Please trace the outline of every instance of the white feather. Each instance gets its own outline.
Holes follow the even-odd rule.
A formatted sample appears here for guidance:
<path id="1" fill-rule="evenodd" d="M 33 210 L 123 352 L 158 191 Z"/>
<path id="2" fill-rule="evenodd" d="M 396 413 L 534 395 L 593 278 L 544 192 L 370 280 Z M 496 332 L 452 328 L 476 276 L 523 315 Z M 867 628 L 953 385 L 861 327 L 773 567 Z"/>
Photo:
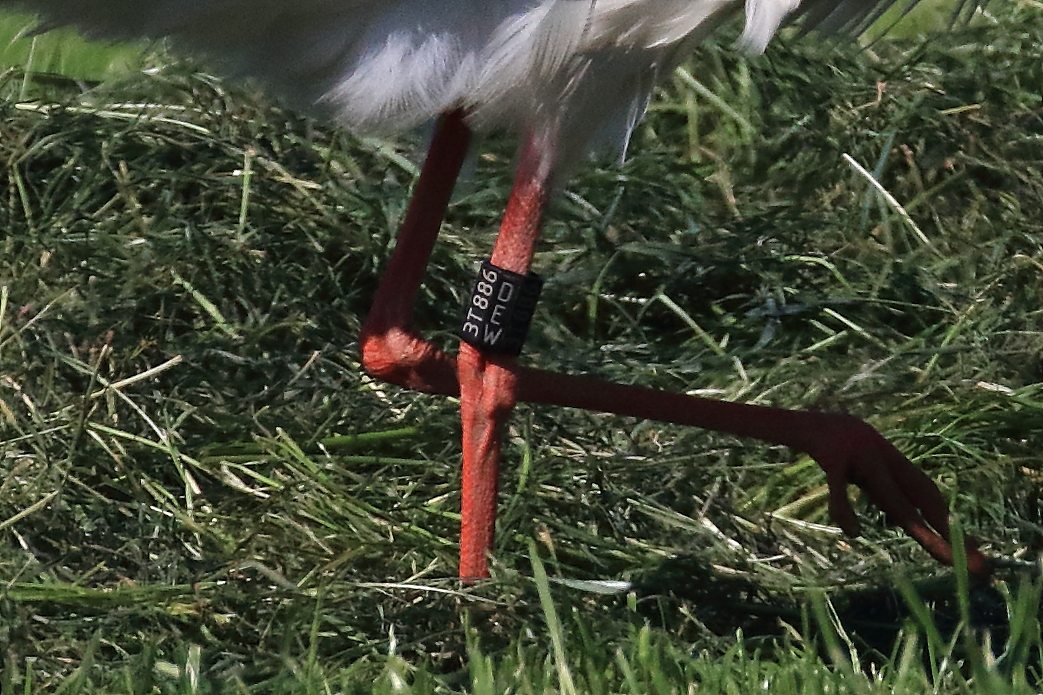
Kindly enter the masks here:
<path id="1" fill-rule="evenodd" d="M 800 6 L 800 0 L 746 0 L 746 21 L 744 29 L 739 41 L 741 45 L 754 52 L 763 52 L 785 19 Z"/>
<path id="2" fill-rule="evenodd" d="M 49 23 L 77 25 L 90 34 L 106 38 L 171 37 L 177 45 L 209 55 L 229 72 L 259 78 L 298 106 L 330 116 L 357 132 L 392 132 L 413 127 L 455 107 L 467 108 L 473 127 L 529 129 L 554 124 L 561 127 L 558 141 L 568 148 L 561 156 L 567 161 L 608 136 L 622 149 L 657 80 L 724 18 L 743 9 L 743 0 L 295 0 L 0 0 L 0 5 L 17 5 L 40 13 Z M 740 42 L 750 50 L 762 51 L 784 21 L 796 13 L 806 15 L 808 22 L 834 29 L 846 29 L 894 0 L 745 0 L 746 25 Z"/>

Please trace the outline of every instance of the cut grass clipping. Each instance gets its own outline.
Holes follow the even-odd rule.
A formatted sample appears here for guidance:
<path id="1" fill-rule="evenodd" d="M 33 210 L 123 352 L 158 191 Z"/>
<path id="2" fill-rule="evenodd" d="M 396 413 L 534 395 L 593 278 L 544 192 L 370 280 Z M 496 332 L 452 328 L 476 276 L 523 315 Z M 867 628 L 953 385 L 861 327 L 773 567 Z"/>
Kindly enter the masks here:
<path id="1" fill-rule="evenodd" d="M 459 457 L 456 404 L 375 383 L 360 372 L 355 338 L 399 225 L 423 147 L 422 135 L 391 141 L 359 138 L 280 109 L 248 85 L 227 83 L 154 47 L 132 60 L 147 69 L 109 71 L 111 53 L 89 46 L 82 63 L 40 43 L 2 73 L 0 248 L 0 693 L 247 692 L 875 692 L 1037 692 L 1040 576 L 1014 570 L 1033 566 L 1040 545 L 1043 432 L 1043 11 L 1012 0 L 951 33 L 890 35 L 867 49 L 785 37 L 758 59 L 736 53 L 727 36 L 702 48 L 659 94 L 623 166 L 585 166 L 555 204 L 536 266 L 548 280 L 525 358 L 542 366 L 743 402 L 849 411 L 866 418 L 939 483 L 963 529 L 1006 563 L 989 589 L 940 567 L 868 507 L 864 538 L 843 538 L 827 519 L 822 474 L 814 463 L 785 450 L 687 428 L 524 405 L 510 421 L 492 582 L 465 588 L 455 582 Z M 513 143 L 492 136 L 458 190 L 419 302 L 418 327 L 447 346 L 476 260 L 487 253 L 509 185 Z"/>

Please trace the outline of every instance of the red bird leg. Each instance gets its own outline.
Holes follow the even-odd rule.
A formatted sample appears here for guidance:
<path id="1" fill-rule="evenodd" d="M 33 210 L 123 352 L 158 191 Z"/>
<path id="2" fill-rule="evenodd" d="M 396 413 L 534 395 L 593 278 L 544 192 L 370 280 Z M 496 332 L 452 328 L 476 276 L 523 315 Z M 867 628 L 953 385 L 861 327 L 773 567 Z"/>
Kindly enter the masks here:
<path id="1" fill-rule="evenodd" d="M 520 368 L 517 375 L 517 400 L 524 402 L 548 404 L 624 415 L 698 427 L 779 444 L 810 455 L 828 475 L 830 516 L 849 536 L 858 534 L 858 524 L 845 489 L 849 483 L 858 484 L 873 502 L 939 561 L 951 565 L 952 561 L 947 507 L 935 483 L 864 421 L 846 414 L 791 410 L 727 402 L 601 381 L 589 378 Z M 990 562 L 976 548 L 967 547 L 968 570 L 974 576 L 985 579 L 990 573 Z"/>
<path id="2" fill-rule="evenodd" d="M 485 356 L 469 345 L 462 343 L 458 371 L 456 360 L 416 333 L 411 324 L 415 299 L 470 138 L 462 110 L 440 117 L 391 260 L 381 279 L 372 308 L 360 334 L 361 361 L 368 374 L 387 382 L 422 392 L 453 396 L 463 393 L 461 408 L 463 421 L 464 457 L 460 576 L 468 579 L 487 576 L 487 558 L 495 522 L 498 463 L 502 425 L 514 407 L 515 359 L 502 356 Z M 528 271 L 549 192 L 553 153 L 548 139 L 531 138 L 522 150 L 516 181 L 490 261 L 502 269 L 523 274 Z"/>
<path id="3" fill-rule="evenodd" d="M 459 395 L 455 360 L 416 333 L 411 326 L 414 304 L 454 186 L 469 146 L 471 134 L 464 120 L 464 111 L 458 110 L 443 115 L 437 122 L 427 156 L 418 179 L 390 261 L 382 276 L 372 307 L 360 334 L 361 361 L 367 373 L 386 382 L 422 392 L 452 396 Z"/>
<path id="4" fill-rule="evenodd" d="M 460 578 L 470 579 L 488 577 L 487 556 L 492 547 L 496 516 L 500 450 L 504 426 L 516 403 L 517 365 L 513 356 L 491 353 L 461 341 L 457 360 L 463 434 L 463 453 Z M 497 268 L 524 276 L 529 272 L 535 246 L 541 230 L 543 213 L 550 195 L 555 155 L 553 135 L 541 134 L 528 137 L 521 148 L 513 186 L 490 260 Z"/>

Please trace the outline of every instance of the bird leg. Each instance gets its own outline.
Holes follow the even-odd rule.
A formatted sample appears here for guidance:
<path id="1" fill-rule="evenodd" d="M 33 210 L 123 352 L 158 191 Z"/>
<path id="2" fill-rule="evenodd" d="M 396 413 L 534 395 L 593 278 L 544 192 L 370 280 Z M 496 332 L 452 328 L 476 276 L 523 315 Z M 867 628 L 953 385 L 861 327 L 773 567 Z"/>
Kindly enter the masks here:
<path id="1" fill-rule="evenodd" d="M 460 578 L 488 577 L 487 554 L 492 546 L 496 512 L 500 450 L 504 426 L 516 403 L 518 368 L 513 355 L 490 352 L 461 341 L 457 361 L 463 432 L 462 508 Z M 541 230 L 543 213 L 550 194 L 555 148 L 551 135 L 530 135 L 521 148 L 514 183 L 490 260 L 496 269 L 521 276 L 529 274 L 533 253 Z"/>
<path id="2" fill-rule="evenodd" d="M 872 427 L 859 418 L 847 414 L 792 410 L 714 400 L 575 376 L 521 368 L 518 372 L 517 400 L 521 402 L 549 404 L 693 426 L 781 445 L 809 455 L 825 470 L 828 485 L 830 516 L 847 535 L 858 535 L 859 525 L 847 495 L 847 484 L 857 484 L 874 504 L 883 510 L 891 522 L 901 527 L 936 559 L 950 566 L 953 561 L 947 507 L 935 483 Z M 986 578 L 990 571 L 988 560 L 974 547 L 966 548 L 968 569 L 975 577 Z"/>
<path id="3" fill-rule="evenodd" d="M 362 365 L 369 374 L 384 381 L 417 391 L 455 397 L 459 392 L 455 360 L 418 334 L 412 327 L 413 307 L 447 206 L 471 139 L 471 132 L 464 120 L 464 111 L 458 110 L 443 115 L 438 119 L 426 159 L 417 182 L 391 258 L 382 276 L 369 314 L 362 328 L 359 341 Z"/>
<path id="4" fill-rule="evenodd" d="M 498 467 L 503 424 L 514 407 L 517 366 L 512 356 L 488 353 L 463 342 L 456 360 L 417 333 L 411 326 L 414 302 L 471 135 L 460 110 L 440 118 L 393 253 L 360 336 L 362 364 L 371 376 L 414 390 L 450 396 L 460 395 L 463 426 L 463 467 L 460 577 L 466 578 L 487 577 L 487 553 L 491 547 L 495 522 Z M 523 275 L 528 272 L 550 189 L 553 149 L 548 137 L 531 137 L 522 149 L 516 180 L 490 261 L 498 268 Z"/>
<path id="5" fill-rule="evenodd" d="M 845 490 L 849 482 L 860 486 L 871 500 L 941 563 L 952 564 L 947 507 L 936 485 L 872 427 L 854 416 L 730 403 L 517 366 L 513 357 L 491 354 L 462 343 L 458 361 L 417 334 L 411 327 L 412 307 L 469 140 L 463 113 L 459 111 L 441 117 L 392 257 L 360 339 L 363 365 L 372 376 L 411 389 L 461 398 L 464 444 L 464 462 L 460 577 L 487 576 L 487 553 L 491 548 L 495 518 L 498 463 L 503 424 L 516 402 L 541 403 L 631 416 L 705 428 L 785 446 L 812 456 L 826 472 L 831 516 L 848 534 L 858 533 L 858 524 Z M 528 271 L 553 173 L 553 142 L 531 137 L 522 148 L 518 173 L 493 255 L 492 264 L 521 275 Z M 967 548 L 968 570 L 979 578 L 989 575 L 989 561 L 973 547 Z"/>

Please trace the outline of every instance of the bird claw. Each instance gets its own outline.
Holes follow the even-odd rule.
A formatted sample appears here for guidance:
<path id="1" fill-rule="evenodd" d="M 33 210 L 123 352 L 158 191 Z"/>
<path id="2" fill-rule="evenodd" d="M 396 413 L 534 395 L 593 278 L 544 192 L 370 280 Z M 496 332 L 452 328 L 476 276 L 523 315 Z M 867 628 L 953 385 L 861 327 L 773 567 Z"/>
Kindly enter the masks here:
<path id="1" fill-rule="evenodd" d="M 889 521 L 903 529 L 937 560 L 949 565 L 954 564 L 947 505 L 935 483 L 870 425 L 853 416 L 838 414 L 821 414 L 822 419 L 817 429 L 814 443 L 807 452 L 825 471 L 829 488 L 829 502 L 830 516 L 847 535 L 858 535 L 859 524 L 847 494 L 847 484 L 854 484 L 863 490 L 871 502 L 884 511 Z M 965 548 L 969 573 L 984 580 L 990 573 L 989 561 L 967 538 Z"/>

